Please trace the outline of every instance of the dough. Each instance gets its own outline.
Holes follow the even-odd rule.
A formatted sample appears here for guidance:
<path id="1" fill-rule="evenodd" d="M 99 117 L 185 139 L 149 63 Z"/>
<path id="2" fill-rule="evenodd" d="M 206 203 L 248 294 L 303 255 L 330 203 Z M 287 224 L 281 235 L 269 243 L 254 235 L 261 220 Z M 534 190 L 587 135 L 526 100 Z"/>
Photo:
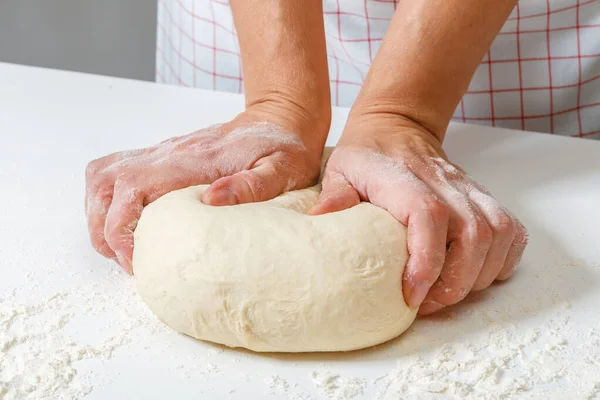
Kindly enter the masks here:
<path id="1" fill-rule="evenodd" d="M 307 216 L 306 211 L 317 202 L 319 187 L 286 193 L 267 202 L 213 208 L 199 201 L 206 186 L 195 186 L 169 193 L 145 208 L 135 232 L 134 270 L 137 287 L 141 296 L 158 318 L 175 330 L 199 339 L 266 352 L 348 351 L 375 345 L 394 338 L 406 330 L 414 320 L 416 312 L 405 304 L 402 293 L 402 275 L 407 259 L 406 228 L 384 210 L 365 202 L 340 212 L 319 216 Z"/>

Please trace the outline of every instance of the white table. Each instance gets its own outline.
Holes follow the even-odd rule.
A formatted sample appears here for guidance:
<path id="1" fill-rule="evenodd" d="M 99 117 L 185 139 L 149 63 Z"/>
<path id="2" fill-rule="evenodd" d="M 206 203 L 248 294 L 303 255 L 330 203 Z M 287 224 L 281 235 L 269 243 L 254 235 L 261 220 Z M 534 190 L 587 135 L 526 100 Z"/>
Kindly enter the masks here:
<path id="1" fill-rule="evenodd" d="M 344 354 L 264 355 L 207 344 L 179 335 L 160 325 L 137 297 L 132 279 L 112 263 L 97 255 L 89 245 L 83 209 L 84 169 L 88 160 L 122 149 L 144 146 L 233 117 L 244 106 L 241 96 L 58 71 L 0 64 L 0 398 L 29 398 L 164 399 L 334 398 L 345 399 L 500 398 L 600 398 L 600 142 L 458 124 L 451 125 L 446 146 L 449 156 L 492 190 L 529 228 L 531 239 L 520 270 L 510 281 L 469 297 L 463 304 L 434 317 L 420 318 L 403 337 L 375 348 Z M 348 111 L 336 108 L 329 144 L 336 142 Z"/>

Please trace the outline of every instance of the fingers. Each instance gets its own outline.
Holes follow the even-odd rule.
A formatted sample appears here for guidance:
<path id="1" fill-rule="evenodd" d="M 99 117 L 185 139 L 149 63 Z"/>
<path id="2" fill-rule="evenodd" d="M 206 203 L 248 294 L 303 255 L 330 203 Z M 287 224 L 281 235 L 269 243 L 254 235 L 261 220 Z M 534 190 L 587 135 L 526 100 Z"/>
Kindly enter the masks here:
<path id="1" fill-rule="evenodd" d="M 445 198 L 451 208 L 449 231 L 449 238 L 451 242 L 440 277 L 432 287 L 425 300 L 419 310 L 419 314 L 429 314 L 449 305 L 455 304 L 464 299 L 471 290 L 482 268 L 493 239 L 493 234 L 485 218 L 466 196 L 456 192 Z"/>
<path id="2" fill-rule="evenodd" d="M 133 247 L 134 245 L 133 233 L 143 210 L 143 197 L 140 190 L 136 188 L 135 184 L 125 179 L 120 178 L 115 183 L 114 193 L 112 203 L 107 213 L 104 234 L 107 244 L 111 247 L 114 252 L 119 264 L 131 274 L 133 273 L 132 266 Z"/>
<path id="3" fill-rule="evenodd" d="M 509 213 L 501 207 L 499 203 L 489 195 L 478 191 L 473 191 L 468 195 L 482 213 L 492 232 L 493 238 L 484 263 L 475 283 L 472 290 L 481 290 L 486 288 L 492 284 L 504 266 L 507 256 L 515 235 L 516 227 L 515 221 Z"/>
<path id="4" fill-rule="evenodd" d="M 115 254 L 105 239 L 104 231 L 106 216 L 112 200 L 113 192 L 113 186 L 107 186 L 94 194 L 87 197 L 86 206 L 86 211 L 88 222 L 88 229 L 92 245 L 96 251 L 105 257 L 110 258 L 115 258 Z"/>
<path id="5" fill-rule="evenodd" d="M 526 244 L 526 231 L 488 192 L 469 179 L 464 172 L 442 160 L 414 160 L 409 158 L 410 166 L 405 160 L 377 157 L 370 160 L 369 168 L 355 167 L 356 159 L 349 157 L 357 154 L 350 152 L 347 159 L 338 154 L 337 158 L 331 159 L 323 181 L 323 189 L 318 204 L 308 213 L 318 214 L 340 210 L 355 205 L 362 199 L 385 209 L 408 228 L 407 244 L 409 255 L 403 278 L 403 293 L 408 305 L 419 310 L 419 314 L 429 314 L 461 301 L 473 290 L 480 290 L 488 286 L 496 279 L 508 278 L 517 266 Z M 332 163 L 337 166 L 337 170 L 332 167 Z"/>
<path id="6" fill-rule="evenodd" d="M 438 277 L 443 266 L 446 247 L 449 213 L 447 205 L 436 196 L 426 185 L 411 174 L 407 177 L 408 172 L 397 173 L 397 169 L 388 169 L 386 171 L 386 182 L 396 182 L 397 184 L 374 185 L 368 192 L 368 201 L 377 206 L 384 208 L 401 223 L 407 226 L 407 244 L 409 256 L 403 276 L 403 290 L 405 299 L 408 305 L 417 309 Z M 314 215 L 342 210 L 358 204 L 361 199 L 358 193 L 342 174 L 333 170 L 327 170 L 323 180 L 323 188 L 318 204 L 310 210 L 309 214 Z M 372 176 L 368 171 L 361 177 L 376 182 L 382 177 Z"/>
<path id="7" fill-rule="evenodd" d="M 103 174 L 103 170 L 107 162 L 105 157 L 93 161 L 89 163 L 86 169 L 86 184 L 85 211 L 87 219 L 91 243 L 95 250 L 102 255 L 108 258 L 114 258 L 115 254 L 107 243 L 104 236 L 104 230 L 106 215 L 112 200 L 113 192 L 113 185 L 109 178 Z"/>
<path id="8" fill-rule="evenodd" d="M 344 176 L 336 172 L 326 172 L 322 184 L 322 190 L 319 197 L 318 203 L 308 211 L 308 215 L 319 215 L 332 212 L 340 211 L 354 206 L 360 203 L 360 197 L 356 190 L 348 183 Z"/>
<path id="9" fill-rule="evenodd" d="M 441 273 L 445 258 L 450 211 L 449 207 L 431 188 L 409 171 L 393 168 L 386 168 L 384 184 L 371 185 L 368 193 L 370 202 L 385 209 L 401 223 L 407 226 L 407 244 L 409 256 L 403 276 L 403 292 L 407 304 L 413 308 L 419 308 L 430 289 Z M 378 176 L 371 176 L 371 180 L 376 183 Z"/>
<path id="10" fill-rule="evenodd" d="M 271 199 L 290 189 L 297 187 L 298 181 L 288 172 L 280 171 L 280 169 L 274 161 L 266 161 L 249 170 L 243 170 L 233 175 L 221 178 L 212 183 L 204 193 L 201 200 L 205 204 L 215 206 L 226 206 L 254 202 L 266 201 Z"/>
<path id="11" fill-rule="evenodd" d="M 406 301 L 413 308 L 417 309 L 438 277 L 443 266 L 446 247 L 449 213 L 448 207 L 426 185 L 419 181 L 411 180 L 410 187 L 391 185 L 382 186 L 371 195 L 369 201 L 385 209 L 408 228 L 407 241 L 409 256 L 403 277 L 403 288 Z M 309 212 L 310 216 L 343 210 L 359 203 L 361 199 L 358 193 L 343 175 L 335 171 L 327 171 L 322 182 L 323 187 L 318 203 Z"/>
<path id="12" fill-rule="evenodd" d="M 512 275 L 519 265 L 521 259 L 528 242 L 528 234 L 526 229 L 517 219 L 516 221 L 515 234 L 509 250 L 503 267 L 495 279 L 502 280 L 508 279 Z"/>
<path id="13" fill-rule="evenodd" d="M 405 298 L 409 306 L 413 308 L 419 308 L 432 286 L 436 281 L 441 273 L 445 258 L 449 213 L 448 206 L 439 200 L 428 201 L 416 212 L 411 213 L 408 222 L 408 230 L 407 241 L 409 256 L 404 275 L 403 284 Z"/>

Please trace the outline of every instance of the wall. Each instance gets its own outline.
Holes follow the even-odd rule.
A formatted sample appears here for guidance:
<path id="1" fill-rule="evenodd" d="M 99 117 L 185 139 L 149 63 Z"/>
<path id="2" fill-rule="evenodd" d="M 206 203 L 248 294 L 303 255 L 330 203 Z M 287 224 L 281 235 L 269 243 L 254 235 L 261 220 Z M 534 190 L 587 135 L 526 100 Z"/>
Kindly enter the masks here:
<path id="1" fill-rule="evenodd" d="M 154 80 L 155 72 L 156 22 L 157 0 L 0 0 L 0 61 L 93 73 L 146 80 Z"/>

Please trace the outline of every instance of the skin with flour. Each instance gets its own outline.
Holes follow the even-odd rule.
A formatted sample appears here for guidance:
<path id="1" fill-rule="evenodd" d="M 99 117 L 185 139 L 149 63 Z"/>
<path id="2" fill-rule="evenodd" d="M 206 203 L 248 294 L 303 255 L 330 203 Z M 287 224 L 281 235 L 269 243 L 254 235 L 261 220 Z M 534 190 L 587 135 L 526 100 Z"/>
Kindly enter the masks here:
<path id="1" fill-rule="evenodd" d="M 425 315 L 461 301 L 470 291 L 483 289 L 497 279 L 507 279 L 517 267 L 527 242 L 524 227 L 486 191 L 448 160 L 441 146 L 450 117 L 483 55 L 517 1 L 501 0 L 489 4 L 476 0 L 432 0 L 425 4 L 417 0 L 402 0 L 351 113 L 338 146 L 325 169 L 320 201 L 310 212 L 315 215 L 340 210 L 365 200 L 386 210 L 407 227 L 409 258 L 404 277 L 404 293 L 407 303 Z M 317 181 L 319 161 L 331 116 L 321 1 L 231 0 L 240 45 L 246 98 L 246 111 L 225 126 L 217 139 L 211 140 L 208 151 L 200 151 L 193 143 L 204 142 L 205 129 L 179 141 L 174 152 L 153 156 L 161 146 L 108 156 L 93 162 L 88 169 L 88 222 L 93 245 L 104 255 L 115 258 L 130 272 L 134 229 L 143 207 L 163 194 L 189 185 L 212 184 L 202 199 L 208 205 L 227 205 L 271 199 L 285 190 L 305 187 Z M 305 149 L 256 138 L 255 152 L 243 155 L 254 134 L 266 128 L 295 136 Z M 241 125 L 248 126 L 248 139 L 224 150 L 221 141 L 228 141 L 229 132 Z M 257 170 L 261 164 L 274 165 Z"/>

